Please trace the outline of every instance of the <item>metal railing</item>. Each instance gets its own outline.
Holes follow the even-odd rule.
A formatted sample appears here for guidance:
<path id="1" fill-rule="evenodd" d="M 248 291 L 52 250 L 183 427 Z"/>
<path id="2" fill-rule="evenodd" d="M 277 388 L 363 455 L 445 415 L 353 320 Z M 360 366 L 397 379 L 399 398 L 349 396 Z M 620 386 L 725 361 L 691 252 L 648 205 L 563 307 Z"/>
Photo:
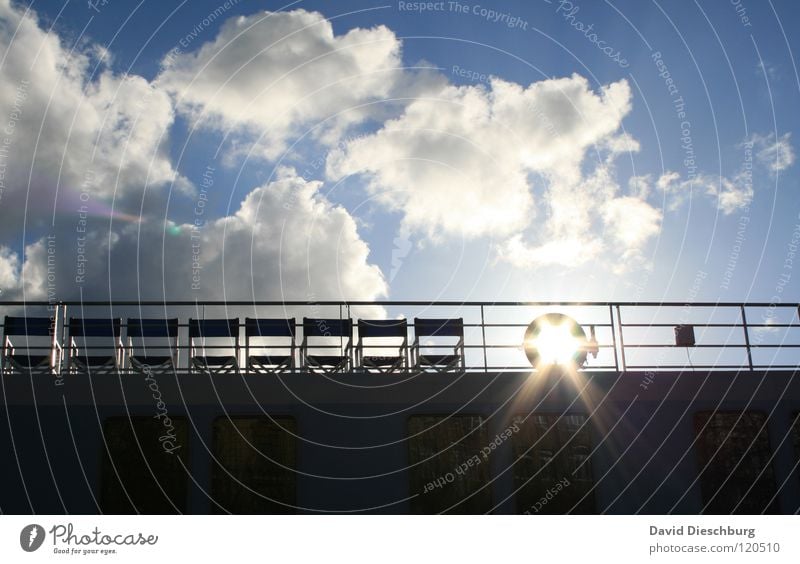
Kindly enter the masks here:
<path id="1" fill-rule="evenodd" d="M 354 323 L 354 341 L 358 343 L 357 319 L 405 317 L 408 321 L 408 343 L 414 340 L 414 318 L 462 318 L 464 322 L 464 370 L 489 372 L 531 370 L 522 346 L 524 332 L 533 319 L 546 313 L 557 312 L 569 315 L 588 332 L 596 336 L 597 355 L 588 359 L 584 369 L 595 371 L 722 370 L 785 370 L 800 367 L 800 307 L 796 304 L 695 302 L 479 302 L 431 301 L 115 301 L 0 302 L 0 314 L 32 317 L 49 316 L 54 321 L 55 341 L 66 352 L 70 346 L 66 339 L 66 321 L 70 318 L 122 317 L 122 333 L 125 338 L 127 318 L 179 318 L 178 355 L 185 357 L 177 363 L 177 370 L 188 370 L 188 319 L 239 318 L 242 329 L 246 318 L 297 318 L 298 324 L 297 343 L 302 339 L 302 317 L 352 319 Z M 452 345 L 433 338 L 419 344 L 432 350 L 452 349 Z M 676 340 L 675 327 L 690 328 L 691 342 Z M 342 339 L 313 348 L 348 351 Z M 50 345 L 23 337 L 25 341 L 19 348 L 44 349 Z M 243 367 L 247 365 L 241 345 L 232 352 Z M 53 370 L 61 371 L 66 363 L 60 358 Z M 228 346 L 208 346 L 217 349 L 233 349 Z M 351 362 L 349 369 L 358 370 L 358 366 Z M 390 348 L 395 345 L 387 344 L 376 348 Z"/>

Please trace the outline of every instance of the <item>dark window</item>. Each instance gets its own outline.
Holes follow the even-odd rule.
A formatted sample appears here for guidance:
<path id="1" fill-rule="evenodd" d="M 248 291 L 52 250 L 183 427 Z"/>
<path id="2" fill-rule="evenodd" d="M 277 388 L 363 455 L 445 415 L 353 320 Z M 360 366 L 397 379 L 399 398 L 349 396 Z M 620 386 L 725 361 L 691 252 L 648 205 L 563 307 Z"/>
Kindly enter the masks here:
<path id="1" fill-rule="evenodd" d="M 533 514 L 589 514 L 596 513 L 591 462 L 588 457 L 591 451 L 591 434 L 584 415 L 531 414 L 516 417 L 514 422 L 520 429 L 513 436 L 514 465 L 513 470 L 517 512 Z"/>
<path id="2" fill-rule="evenodd" d="M 214 421 L 213 435 L 214 461 L 212 472 L 212 504 L 214 513 L 256 514 L 294 513 L 296 501 L 296 444 L 295 440 L 296 426 L 294 418 L 238 417 L 230 418 L 224 417 Z"/>
<path id="3" fill-rule="evenodd" d="M 695 427 L 698 437 L 696 448 L 699 464 L 701 487 L 705 514 L 743 514 L 778 513 L 775 479 L 770 461 L 771 453 L 766 425 L 767 419 L 765 413 L 749 411 L 745 412 L 700 412 L 695 415 Z"/>
<path id="4" fill-rule="evenodd" d="M 434 514 L 444 512 L 452 513 L 477 514 L 488 512 L 492 507 L 489 480 L 490 472 L 488 446 L 490 441 L 486 422 L 480 416 L 411 416 L 408 422 L 408 439 L 410 468 L 411 512 L 417 514 Z"/>
<path id="5" fill-rule="evenodd" d="M 150 416 L 137 417 L 112 417 L 105 420 L 104 427 L 104 436 L 107 447 L 103 452 L 100 503 L 103 512 L 114 514 L 155 514 L 182 513 L 186 511 L 188 484 L 188 421 L 183 417 L 156 419 Z"/>

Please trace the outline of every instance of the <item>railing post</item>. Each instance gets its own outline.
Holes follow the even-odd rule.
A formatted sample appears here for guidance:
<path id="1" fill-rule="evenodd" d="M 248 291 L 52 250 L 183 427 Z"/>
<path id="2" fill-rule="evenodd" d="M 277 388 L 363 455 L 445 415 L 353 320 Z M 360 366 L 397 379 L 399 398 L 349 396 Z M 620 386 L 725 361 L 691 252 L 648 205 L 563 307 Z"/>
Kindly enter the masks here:
<path id="1" fill-rule="evenodd" d="M 609 320 L 611 325 L 612 337 L 612 343 L 614 354 L 614 366 L 616 371 L 619 372 L 619 358 L 617 348 L 616 334 L 616 330 L 614 320 L 614 315 L 613 306 L 609 304 Z"/>
<path id="2" fill-rule="evenodd" d="M 56 373 L 60 375 L 65 366 L 65 354 L 69 354 L 69 352 L 65 353 L 65 348 L 68 348 L 69 343 L 66 342 L 67 334 L 67 305 L 61 301 L 56 308 L 56 317 L 55 321 L 54 334 L 58 336 L 58 312 L 61 311 L 61 325 L 60 344 L 61 348 L 58 352 L 58 359 L 55 368 Z"/>
<path id="3" fill-rule="evenodd" d="M 482 343 L 484 370 L 485 373 L 488 373 L 487 348 L 486 350 L 485 320 L 484 313 L 484 304 L 481 304 L 480 307 L 481 321 Z"/>
<path id="4" fill-rule="evenodd" d="M 356 365 L 354 341 L 355 329 L 351 323 L 351 331 L 347 347 L 349 352 L 348 357 L 349 367 L 351 372 L 356 370 Z M 352 319 L 349 302 L 344 304 L 348 321 L 351 321 Z"/>
<path id="5" fill-rule="evenodd" d="M 747 353 L 749 370 L 752 372 L 754 369 L 752 357 L 752 352 L 750 343 L 748 326 L 746 317 L 745 306 L 740 304 L 740 309 L 746 349 Z"/>
<path id="6" fill-rule="evenodd" d="M 621 317 L 621 313 L 620 306 L 616 304 L 617 320 L 619 331 L 619 336 L 621 359 L 621 369 L 623 373 L 626 372 L 626 359 L 625 355 L 624 334 L 624 328 L 623 323 Z"/>

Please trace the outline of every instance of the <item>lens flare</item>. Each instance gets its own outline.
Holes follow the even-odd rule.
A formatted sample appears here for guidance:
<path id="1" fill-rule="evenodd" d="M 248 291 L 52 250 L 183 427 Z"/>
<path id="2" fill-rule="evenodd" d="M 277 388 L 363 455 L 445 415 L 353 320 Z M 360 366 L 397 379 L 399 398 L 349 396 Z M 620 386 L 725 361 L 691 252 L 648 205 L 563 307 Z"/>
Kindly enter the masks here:
<path id="1" fill-rule="evenodd" d="M 568 316 L 560 313 L 548 313 L 537 318 L 528 326 L 523 343 L 524 351 L 532 365 L 538 369 L 546 369 L 547 367 L 558 366 L 570 369 L 578 369 L 585 365 L 589 343 L 583 329 L 575 320 Z"/>
<path id="2" fill-rule="evenodd" d="M 580 344 L 576 338 L 572 335 L 570 326 L 564 323 L 557 325 L 546 323 L 541 326 L 539 334 L 532 340 L 531 344 L 538 350 L 539 354 L 540 362 L 546 364 L 567 364 L 573 362 L 575 356 L 579 350 Z"/>

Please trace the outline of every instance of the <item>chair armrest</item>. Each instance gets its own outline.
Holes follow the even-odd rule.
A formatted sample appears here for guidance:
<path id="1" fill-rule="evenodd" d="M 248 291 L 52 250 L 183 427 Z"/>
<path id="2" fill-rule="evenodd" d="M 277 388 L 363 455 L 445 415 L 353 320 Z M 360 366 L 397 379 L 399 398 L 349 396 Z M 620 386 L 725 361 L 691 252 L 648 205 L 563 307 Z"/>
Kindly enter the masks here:
<path id="1" fill-rule="evenodd" d="M 363 339 L 359 337 L 359 341 L 355 345 L 354 351 L 355 361 L 356 364 L 361 364 L 364 355 L 363 352 Z"/>
<path id="2" fill-rule="evenodd" d="M 345 346 L 343 352 L 342 350 L 343 355 L 342 355 L 345 360 L 344 362 L 348 365 L 348 368 L 352 368 L 353 362 L 354 348 L 354 344 L 352 338 L 350 338 Z"/>
<path id="3" fill-rule="evenodd" d="M 419 357 L 419 352 L 420 346 L 419 337 L 416 335 L 414 340 L 408 347 L 408 352 L 410 359 L 411 365 L 416 365 Z"/>
<path id="4" fill-rule="evenodd" d="M 299 360 L 301 365 L 305 365 L 307 353 L 307 337 L 305 334 L 299 346 Z"/>

